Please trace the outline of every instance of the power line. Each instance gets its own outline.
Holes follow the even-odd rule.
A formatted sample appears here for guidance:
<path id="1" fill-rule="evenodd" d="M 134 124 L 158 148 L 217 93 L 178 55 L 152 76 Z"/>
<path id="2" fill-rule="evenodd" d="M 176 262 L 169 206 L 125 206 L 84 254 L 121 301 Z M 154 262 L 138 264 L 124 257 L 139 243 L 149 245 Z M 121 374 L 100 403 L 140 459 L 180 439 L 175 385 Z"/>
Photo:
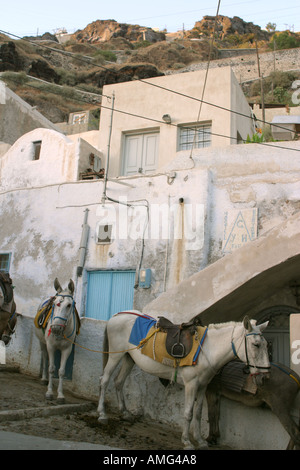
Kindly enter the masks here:
<path id="1" fill-rule="evenodd" d="M 226 111 L 248 119 L 253 119 L 253 117 L 238 111 L 229 109 L 224 107 L 186 94 L 151 82 L 144 79 L 136 78 L 131 81 L 138 81 L 146 84 L 189 99 L 214 107 L 218 109 Z M 43 44 L 35 44 L 37 43 L 28 39 L 24 39 L 12 33 L 1 30 L 0 29 L 0 33 L 13 36 L 19 39 L 30 43 L 35 45 L 36 47 L 40 47 L 52 50 L 53 51 L 67 55 L 74 55 L 68 52 L 57 49 L 51 48 Z M 90 61 L 83 58 L 78 58 L 76 55 L 76 59 L 94 66 L 105 70 L 111 73 L 117 74 L 117 71 L 108 68 L 102 65 L 90 62 Z M 280 129 L 286 130 L 286 128 L 282 126 L 255 118 L 257 122 L 266 122 L 264 123 Z M 234 140 L 238 140 L 233 137 L 225 136 Z M 297 134 L 297 132 L 291 130 L 292 133 Z M 292 150 L 299 151 L 298 149 L 290 149 Z M 263 145 L 264 143 L 260 142 L 259 144 Z M 144 119 L 148 119 L 147 117 L 143 117 Z M 152 121 L 154 119 L 148 118 Z M 162 122 L 161 120 L 156 122 Z M 276 148 L 280 148 L 277 145 Z"/>
<path id="2" fill-rule="evenodd" d="M 162 120 L 161 120 L 144 116 L 114 108 L 114 112 L 115 112 L 127 115 L 133 117 L 135 117 L 162 124 L 167 124 Z M 261 145 L 265 145 L 269 147 L 273 147 L 278 148 L 285 150 L 290 150 L 300 152 L 300 149 L 298 149 L 286 147 L 268 142 L 258 142 L 257 144 Z M 210 134 L 219 137 L 230 139 L 237 141 L 241 141 L 241 139 L 236 138 L 238 137 L 228 136 L 223 134 L 215 133 L 210 131 Z M 193 130 L 196 128 L 188 126 L 184 125 L 185 126 L 180 126 L 181 129 L 188 129 Z M 101 104 L 101 108 L 107 109 L 111 111 L 111 108 L 105 106 Z M 177 124 L 170 123 L 168 126 L 172 126 L 178 128 Z M 242 138 L 242 142 L 244 143 L 248 142 Z"/>
<path id="3" fill-rule="evenodd" d="M 146 84 L 186 98 L 197 101 L 204 104 L 229 112 L 248 119 L 253 119 L 252 115 L 248 115 L 238 111 L 229 109 L 219 105 L 209 102 L 200 99 L 175 90 L 170 89 L 161 85 L 156 84 L 148 81 L 145 79 L 135 78 L 131 81 L 138 81 Z M 70 56 L 75 55 L 72 53 L 53 48 L 40 43 L 37 45 L 35 41 L 32 41 L 28 39 L 24 39 L 12 33 L 1 30 L 0 29 L 0 33 L 13 36 L 19 39 L 32 44 L 37 47 L 41 47 L 55 52 Z M 107 71 L 116 75 L 118 72 L 103 65 L 98 64 L 94 63 L 89 60 L 76 56 L 76 60 L 89 64 Z M 281 129 L 285 130 L 287 129 L 282 126 L 265 121 L 256 118 L 256 121 Z M 289 131 L 296 134 L 296 131 Z"/>
<path id="4" fill-rule="evenodd" d="M 165 121 L 158 119 L 152 118 L 145 116 L 114 108 L 114 112 L 137 118 L 142 119 L 160 124 L 165 124 Z M 231 139 L 236 141 L 240 141 L 242 140 L 232 136 L 228 136 L 223 134 L 215 133 L 210 131 L 210 135 L 213 135 L 217 137 L 222 137 L 227 139 Z M 278 148 L 287 150 L 300 151 L 300 150 L 267 143 L 260 142 L 259 144 L 262 145 L 272 146 Z M 99 94 L 100 99 L 99 100 L 99 106 L 104 109 L 111 110 L 111 108 L 103 105 L 102 102 L 101 97 L 106 97 L 107 99 L 111 99 L 111 96 L 107 95 L 103 95 Z M 196 128 L 184 125 L 179 127 L 182 129 L 194 130 Z M 77 98 L 76 97 L 76 101 L 78 101 L 89 104 L 89 102 L 83 99 Z M 49 83 L 51 82 L 46 82 L 42 80 L 45 84 L 60 86 L 60 85 Z M 169 125 L 178 128 L 178 124 L 171 123 L 167 125 Z M 31 85 L 27 83 L 26 86 L 37 89 L 34 85 Z M 18 83 L 18 81 L 10 78 L 11 81 Z M 242 139 L 243 143 L 246 143 L 246 140 Z M 83 90 L 76 90 L 80 92 Z M 35 77 L 31 77 L 35 79 Z"/>
<path id="5" fill-rule="evenodd" d="M 214 39 L 216 28 L 218 17 L 220 6 L 221 0 L 218 0 L 218 3 L 217 10 L 214 23 L 213 32 L 210 43 L 209 51 L 209 55 L 207 65 L 205 77 L 202 92 L 201 100 L 199 108 L 199 110 L 197 118 L 197 122 L 199 122 L 202 109 L 203 102 L 206 86 L 208 75 L 211 57 L 213 47 Z M 196 141 L 196 132 L 194 132 L 194 137 L 190 155 L 191 160 L 193 151 Z"/>

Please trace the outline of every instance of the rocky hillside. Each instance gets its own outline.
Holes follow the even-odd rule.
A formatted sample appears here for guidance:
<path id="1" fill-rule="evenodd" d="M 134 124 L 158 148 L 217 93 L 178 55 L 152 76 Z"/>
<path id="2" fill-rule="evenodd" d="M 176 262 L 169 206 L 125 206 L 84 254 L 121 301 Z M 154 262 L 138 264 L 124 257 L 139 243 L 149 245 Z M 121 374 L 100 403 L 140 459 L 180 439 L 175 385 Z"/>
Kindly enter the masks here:
<path id="1" fill-rule="evenodd" d="M 96 20 L 71 36 L 67 43 L 59 43 L 56 37 L 48 33 L 40 37 L 34 37 L 15 40 L 0 34 L 0 72 L 10 88 L 54 122 L 66 121 L 70 112 L 99 108 L 102 85 L 158 76 L 168 73 L 176 73 L 188 66 L 207 61 L 210 50 L 211 37 L 214 29 L 215 17 L 206 16 L 200 21 L 196 22 L 193 30 L 171 34 L 136 25 L 121 24 L 113 20 Z M 243 52 L 243 48 L 254 48 L 256 38 L 259 42 L 260 51 L 267 50 L 273 35 L 251 23 L 247 23 L 238 17 L 230 18 L 221 15 L 217 21 L 216 35 L 211 60 L 218 59 L 223 48 L 236 48 Z M 51 85 L 30 78 L 48 81 Z M 299 40 L 298 36 L 294 34 L 293 40 Z"/>
<path id="2" fill-rule="evenodd" d="M 258 40 L 269 41 L 271 34 L 266 31 L 261 29 L 260 26 L 256 25 L 251 22 L 247 22 L 236 16 L 232 18 L 225 16 L 219 15 L 216 25 L 216 35 L 218 41 L 226 41 L 232 34 L 242 39 L 246 36 L 253 36 Z M 202 20 L 195 23 L 195 25 L 193 29 L 186 34 L 190 37 L 211 36 L 214 30 L 215 16 L 204 16 Z"/>
<path id="3" fill-rule="evenodd" d="M 91 23 L 82 30 L 78 31 L 73 35 L 73 39 L 78 42 L 83 43 L 87 42 L 93 44 L 93 43 L 106 42 L 112 39 L 121 37 L 130 42 L 144 41 L 148 41 L 152 43 L 163 41 L 166 39 L 164 32 L 157 32 L 150 28 L 137 25 L 132 25 L 118 22 L 114 20 L 98 20 Z"/>

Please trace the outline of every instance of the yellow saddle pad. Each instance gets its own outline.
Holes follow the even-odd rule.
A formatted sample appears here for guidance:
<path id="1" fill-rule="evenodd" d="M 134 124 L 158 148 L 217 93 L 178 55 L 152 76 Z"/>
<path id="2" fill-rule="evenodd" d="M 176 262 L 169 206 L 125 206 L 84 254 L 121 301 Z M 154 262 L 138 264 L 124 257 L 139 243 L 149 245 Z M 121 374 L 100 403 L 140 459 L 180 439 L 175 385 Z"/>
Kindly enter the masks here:
<path id="1" fill-rule="evenodd" d="M 191 366 L 196 364 L 200 350 L 206 334 L 207 328 L 205 327 L 197 327 L 197 332 L 193 336 L 193 345 L 191 351 L 186 357 L 179 359 L 170 356 L 167 351 L 165 346 L 167 333 L 164 332 L 153 326 L 149 331 L 145 339 L 141 341 L 139 347 L 142 353 L 143 354 L 163 364 L 173 367 Z"/>
<path id="2" fill-rule="evenodd" d="M 34 320 L 34 325 L 35 323 L 36 328 L 46 329 L 48 322 L 52 312 L 52 308 L 53 302 L 51 298 L 47 303 L 45 303 L 37 313 Z M 76 334 L 79 335 L 80 333 L 81 321 L 76 307 L 74 305 L 76 320 Z"/>

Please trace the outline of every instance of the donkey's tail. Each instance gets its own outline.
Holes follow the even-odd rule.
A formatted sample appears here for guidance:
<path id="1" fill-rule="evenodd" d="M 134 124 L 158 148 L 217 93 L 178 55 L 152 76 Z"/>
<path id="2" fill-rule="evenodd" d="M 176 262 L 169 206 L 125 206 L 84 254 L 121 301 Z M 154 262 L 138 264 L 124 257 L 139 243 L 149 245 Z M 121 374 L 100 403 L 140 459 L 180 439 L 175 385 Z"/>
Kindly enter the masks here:
<path id="1" fill-rule="evenodd" d="M 102 350 L 103 348 L 103 370 L 104 370 L 107 364 L 109 356 L 108 351 L 109 353 L 109 344 L 107 331 L 107 327 L 105 327 L 103 343 Z"/>

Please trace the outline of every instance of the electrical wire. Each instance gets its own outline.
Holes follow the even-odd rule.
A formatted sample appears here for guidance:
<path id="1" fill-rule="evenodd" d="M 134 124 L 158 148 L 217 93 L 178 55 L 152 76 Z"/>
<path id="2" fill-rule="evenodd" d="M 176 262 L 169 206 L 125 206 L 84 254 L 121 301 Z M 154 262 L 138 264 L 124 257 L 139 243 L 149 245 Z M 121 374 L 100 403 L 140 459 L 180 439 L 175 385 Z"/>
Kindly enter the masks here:
<path id="1" fill-rule="evenodd" d="M 146 84 L 150 86 L 155 87 L 180 96 L 214 107 L 218 109 L 224 110 L 230 113 L 253 120 L 253 116 L 234 110 L 209 102 L 200 99 L 175 90 L 170 89 L 161 85 L 156 84 L 152 82 L 149 82 L 145 79 L 135 78 L 131 81 L 138 81 Z M 26 42 L 28 42 L 38 47 L 49 49 L 55 52 L 60 53 L 66 54 L 70 56 L 75 55 L 72 53 L 53 48 L 36 42 L 31 40 L 22 38 L 19 36 L 12 33 L 0 30 L 0 34 L 1 33 L 15 37 Z M 116 75 L 118 72 L 103 65 L 94 63 L 87 59 L 81 58 L 76 55 L 76 60 L 92 65 L 96 67 L 107 71 Z M 283 126 L 258 119 L 256 117 L 256 121 L 270 125 L 279 129 L 287 130 Z M 297 134 L 297 132 L 291 130 L 292 133 Z"/>
<path id="2" fill-rule="evenodd" d="M 213 30 L 213 32 L 210 43 L 209 52 L 205 77 L 202 92 L 201 100 L 199 108 L 199 110 L 197 118 L 197 124 L 200 120 L 200 117 L 202 109 L 203 102 L 206 86 L 208 75 L 210 63 L 213 47 L 214 39 L 219 12 L 221 0 L 218 0 L 217 12 L 216 12 Z M 192 156 L 196 141 L 196 128 L 194 131 L 194 136 L 193 143 L 191 148 L 190 157 L 192 160 Z"/>
<path id="3" fill-rule="evenodd" d="M 243 117 L 245 117 L 252 120 L 254 116 L 250 116 L 241 112 L 229 109 L 219 105 L 205 101 L 200 99 L 175 90 L 170 89 L 161 85 L 156 84 L 148 81 L 144 79 L 136 78 L 132 81 L 139 81 L 146 84 L 166 91 L 199 102 L 237 115 Z M 12 33 L 0 29 L 0 33 L 1 33 L 15 37 L 19 39 L 33 44 L 37 47 L 42 47 L 54 51 L 58 53 L 64 53 L 66 52 L 58 49 L 51 48 L 43 44 L 35 44 L 37 43 L 28 39 L 24 39 Z M 99 68 L 103 69 L 112 73 L 118 73 L 118 72 L 105 66 L 93 63 L 84 59 L 78 58 L 82 61 Z M 281 129 L 286 130 L 286 128 L 277 124 L 272 123 L 258 119 L 255 120 L 258 122 L 263 122 L 277 128 Z M 282 148 L 291 150 L 300 151 L 300 150 L 296 149 L 290 149 L 286 147 L 282 147 L 276 146 L 276 148 Z M 152 118 L 142 117 L 145 119 L 151 120 L 157 122 L 162 122 L 162 121 L 151 119 Z M 257 142 L 260 145 L 270 145 L 270 143 Z M 235 140 L 239 140 L 231 136 L 222 136 Z M 135 115 L 133 114 L 118 110 L 120 112 L 130 115 Z M 291 132 L 297 134 L 297 132 L 291 130 Z M 67 53 L 68 55 L 72 55 L 72 53 Z M 244 139 L 243 142 L 247 142 Z"/>
<path id="4" fill-rule="evenodd" d="M 114 107 L 114 112 L 120 113 L 126 115 L 143 119 L 157 123 L 164 124 L 166 123 L 164 121 L 148 117 L 132 113 L 115 108 Z M 258 145 L 265 145 L 269 147 L 273 147 L 282 149 L 287 150 L 291 150 L 295 151 L 300 152 L 300 149 L 291 148 L 282 146 L 268 142 L 259 142 Z M 236 137 L 226 135 L 212 132 L 210 132 L 210 134 L 216 136 L 225 138 L 235 140 L 240 142 L 241 140 Z M 194 127 L 190 127 L 185 125 L 184 126 L 180 126 L 181 129 L 187 129 L 194 130 Z M 168 126 L 173 126 L 177 128 L 179 128 L 177 124 L 170 123 Z M 112 109 L 101 104 L 101 108 L 102 108 L 110 110 Z M 242 139 L 242 143 L 246 143 L 246 140 Z"/>

